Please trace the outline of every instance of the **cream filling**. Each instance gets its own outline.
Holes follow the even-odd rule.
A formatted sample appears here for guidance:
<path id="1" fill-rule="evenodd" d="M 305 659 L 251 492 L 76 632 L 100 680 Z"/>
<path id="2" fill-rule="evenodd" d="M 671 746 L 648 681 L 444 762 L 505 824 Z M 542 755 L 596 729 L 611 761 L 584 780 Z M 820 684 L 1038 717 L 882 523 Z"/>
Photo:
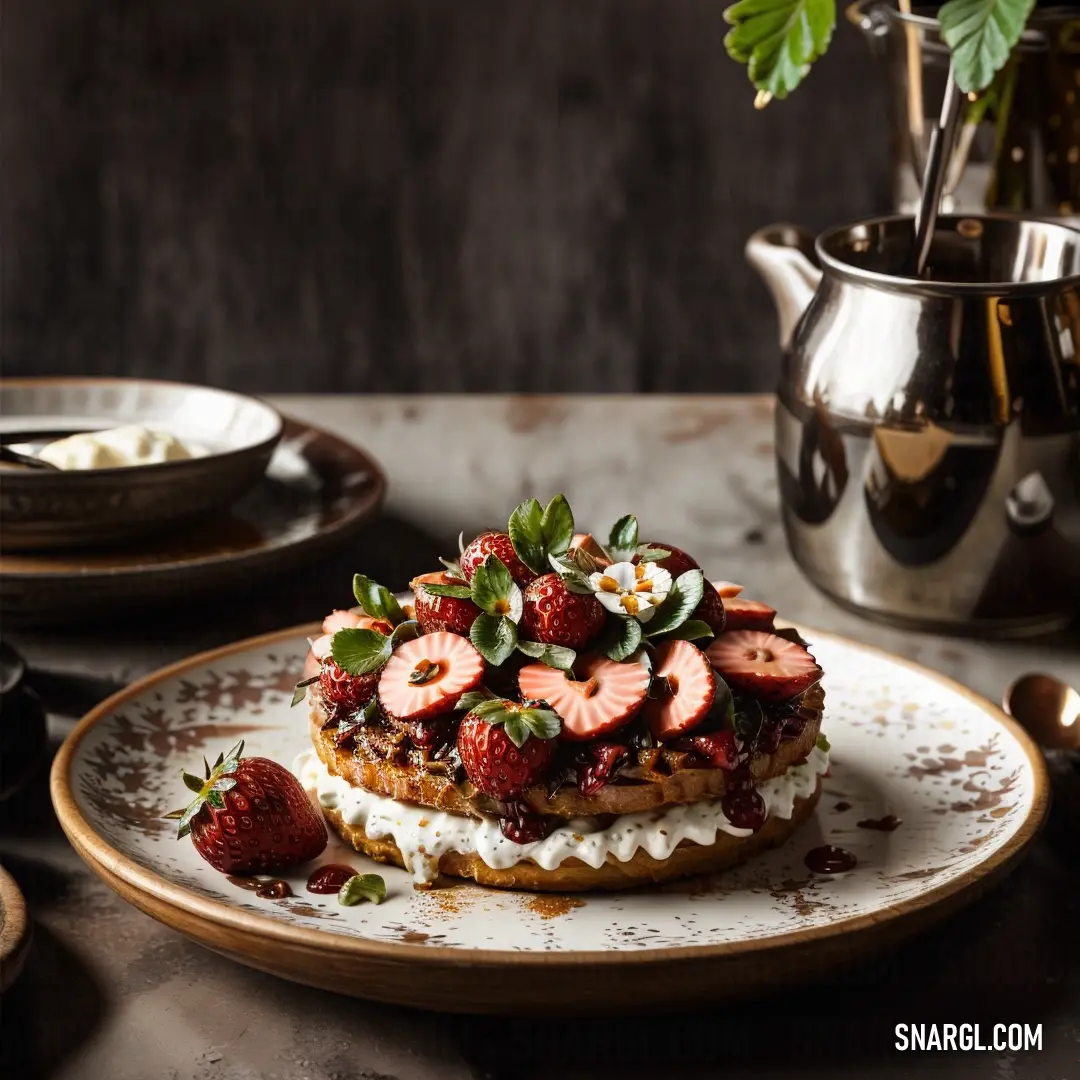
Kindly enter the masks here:
<path id="1" fill-rule="evenodd" d="M 571 819 L 541 841 L 517 845 L 502 834 L 497 817 L 484 816 L 479 818 L 452 814 L 394 800 L 352 785 L 329 772 L 314 751 L 309 749 L 297 757 L 292 769 L 307 790 L 314 790 L 322 807 L 340 812 L 345 823 L 362 828 L 369 839 L 393 839 L 416 883 L 425 884 L 437 877 L 439 857 L 448 851 L 478 855 L 492 869 L 508 869 L 527 859 L 550 871 L 573 856 L 592 868 L 600 868 L 610 856 L 627 863 L 640 848 L 656 860 L 667 860 L 683 840 L 711 846 L 719 831 L 735 837 L 748 837 L 753 831 L 732 825 L 717 799 L 673 806 L 663 810 L 621 815 L 605 828 L 592 818 Z M 819 777 L 828 770 L 828 753 L 815 746 L 804 763 L 788 768 L 783 775 L 760 783 L 757 789 L 766 804 L 766 817 L 792 818 L 796 799 L 813 795 Z"/>
<path id="2" fill-rule="evenodd" d="M 123 467 L 183 460 L 196 456 L 191 449 L 170 433 L 151 429 L 141 425 L 130 425 L 107 430 L 81 433 L 49 443 L 38 454 L 41 459 L 63 470 L 80 470 Z"/>

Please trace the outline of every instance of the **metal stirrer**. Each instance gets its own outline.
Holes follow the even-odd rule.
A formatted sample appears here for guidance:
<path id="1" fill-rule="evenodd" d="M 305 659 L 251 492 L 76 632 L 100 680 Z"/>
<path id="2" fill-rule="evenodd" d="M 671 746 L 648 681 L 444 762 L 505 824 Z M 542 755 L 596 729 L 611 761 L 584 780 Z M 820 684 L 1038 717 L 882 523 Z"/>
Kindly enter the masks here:
<path id="1" fill-rule="evenodd" d="M 923 278 L 931 246 L 947 170 L 946 166 L 952 150 L 964 95 L 960 91 L 953 76 L 953 68 L 950 64 L 939 120 L 931 132 L 926 163 L 922 180 L 921 200 L 914 222 L 915 238 L 908 269 L 913 269 L 915 278 Z"/>

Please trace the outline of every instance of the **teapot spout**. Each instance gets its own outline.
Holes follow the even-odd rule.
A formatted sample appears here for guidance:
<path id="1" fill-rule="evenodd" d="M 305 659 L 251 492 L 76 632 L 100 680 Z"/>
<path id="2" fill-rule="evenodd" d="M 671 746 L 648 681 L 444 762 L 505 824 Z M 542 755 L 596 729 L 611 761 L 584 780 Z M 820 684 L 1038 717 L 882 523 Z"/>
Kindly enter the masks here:
<path id="1" fill-rule="evenodd" d="M 778 313 L 780 346 L 783 351 L 788 349 L 796 325 L 810 303 L 820 284 L 822 273 L 814 261 L 813 235 L 800 227 L 784 224 L 774 224 L 758 230 L 748 239 L 745 249 L 746 259 L 760 275 L 772 294 Z"/>

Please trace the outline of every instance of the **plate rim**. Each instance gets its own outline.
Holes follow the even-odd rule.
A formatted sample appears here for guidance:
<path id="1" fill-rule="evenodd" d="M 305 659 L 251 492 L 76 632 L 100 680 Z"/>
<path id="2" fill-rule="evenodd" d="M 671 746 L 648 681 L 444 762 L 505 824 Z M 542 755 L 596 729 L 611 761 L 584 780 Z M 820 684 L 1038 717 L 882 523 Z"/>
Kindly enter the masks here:
<path id="1" fill-rule="evenodd" d="M 334 953 L 337 957 L 389 961 L 415 961 L 425 966 L 541 969 L 657 965 L 680 961 L 742 959 L 792 947 L 822 945 L 846 936 L 869 940 L 876 932 L 887 938 L 889 930 L 908 919 L 924 925 L 936 907 L 946 915 L 981 895 L 980 886 L 998 880 L 1024 853 L 1046 822 L 1050 798 L 1050 780 L 1044 757 L 1028 733 L 996 704 L 955 680 L 917 662 L 834 633 L 791 623 L 809 639 L 816 636 L 894 662 L 964 697 L 1008 731 L 1018 741 L 1032 770 L 1034 789 L 1030 811 L 1007 842 L 954 879 L 878 911 L 775 935 L 720 943 L 631 950 L 582 950 L 553 952 L 481 949 L 378 940 L 296 925 L 203 896 L 148 869 L 113 848 L 84 818 L 72 793 L 70 774 L 76 751 L 88 732 L 119 706 L 162 681 L 199 666 L 243 651 L 263 648 L 290 638 L 309 636 L 322 624 L 313 621 L 203 651 L 148 673 L 90 710 L 67 736 L 56 754 L 50 773 L 50 795 L 58 820 L 77 853 L 96 871 L 99 867 L 137 893 L 141 892 L 179 912 L 236 933 L 309 951 Z"/>
<path id="2" fill-rule="evenodd" d="M 25 898 L 13 876 L 4 867 L 0 865 L 0 904 L 3 910 L 3 917 L 0 923 L 0 992 L 6 990 L 21 973 L 32 937 L 32 926 Z"/>
<path id="3" fill-rule="evenodd" d="M 282 420 L 280 443 L 310 431 L 319 439 L 325 439 L 347 449 L 350 455 L 364 461 L 373 478 L 367 492 L 346 515 L 330 527 L 293 542 L 241 551 L 206 555 L 189 560 L 179 560 L 122 567 L 57 570 L 29 570 L 3 568 L 3 556 L 0 554 L 0 573 L 10 581 L 32 584 L 76 581 L 84 583 L 128 578 L 142 580 L 214 568 L 225 568 L 238 563 L 251 567 L 264 560 L 274 561 L 284 552 L 306 551 L 348 535 L 379 510 L 386 498 L 388 480 L 383 468 L 370 453 L 340 435 L 285 413 L 279 413 Z M 19 557 L 19 553 L 11 553 L 10 557 Z M 159 673 L 151 672 L 147 678 Z"/>

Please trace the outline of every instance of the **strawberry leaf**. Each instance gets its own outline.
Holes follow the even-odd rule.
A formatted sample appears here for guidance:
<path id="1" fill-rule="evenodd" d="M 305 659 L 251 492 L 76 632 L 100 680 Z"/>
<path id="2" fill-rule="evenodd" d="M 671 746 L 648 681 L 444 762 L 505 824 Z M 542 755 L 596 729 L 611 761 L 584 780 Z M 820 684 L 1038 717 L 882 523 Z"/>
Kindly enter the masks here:
<path id="1" fill-rule="evenodd" d="M 204 780 L 185 771 L 182 771 L 182 778 L 185 785 L 190 790 L 196 793 L 201 793 L 204 785 Z"/>
<path id="2" fill-rule="evenodd" d="M 664 635 L 664 640 L 672 640 L 677 639 L 691 641 L 698 639 L 715 637 L 714 632 L 708 624 L 701 620 L 690 619 Z"/>
<path id="3" fill-rule="evenodd" d="M 464 576 L 460 564 L 459 560 L 448 560 L 439 556 L 439 561 L 450 575 L 455 578 L 460 580 L 464 580 Z"/>
<path id="4" fill-rule="evenodd" d="M 519 748 L 526 742 L 530 735 L 530 731 L 520 712 L 508 712 L 503 721 L 503 727 L 507 736 L 514 745 Z"/>
<path id="5" fill-rule="evenodd" d="M 484 612 L 475 619 L 470 630 L 469 639 L 487 662 L 498 667 L 507 660 L 514 652 L 517 639 L 516 625 L 507 617 Z"/>
<path id="6" fill-rule="evenodd" d="M 423 584 L 422 589 L 432 595 L 437 596 L 450 597 L 462 599 L 467 599 L 471 598 L 471 588 L 467 585 L 435 584 Z"/>
<path id="7" fill-rule="evenodd" d="M 504 563 L 496 555 L 488 555 L 482 564 L 476 569 L 471 582 L 471 599 L 484 612 L 493 616 L 505 616 L 515 623 L 521 618 L 523 603 L 522 593 Z"/>
<path id="8" fill-rule="evenodd" d="M 421 636 L 421 631 L 419 623 L 415 620 L 407 620 L 395 626 L 389 638 L 391 650 L 404 642 Z"/>
<path id="9" fill-rule="evenodd" d="M 579 594 L 591 594 L 595 592 L 587 576 L 574 562 L 564 556 L 560 557 L 553 555 L 549 555 L 550 564 L 560 576 L 568 591 Z"/>
<path id="10" fill-rule="evenodd" d="M 811 63 L 826 51 L 831 40 L 836 18 L 835 0 L 742 0 L 723 11 L 724 19 L 733 26 L 723 40 L 731 58 L 747 65 L 749 79 L 762 95 L 759 99 L 765 105 L 772 97 L 783 99 L 807 76 Z"/>
<path id="11" fill-rule="evenodd" d="M 608 658 L 615 661 L 627 660 L 640 647 L 642 639 L 642 625 L 635 619 L 611 614 L 606 621 L 595 647 Z"/>
<path id="12" fill-rule="evenodd" d="M 518 639 L 517 649 L 524 654 L 549 666 L 561 670 L 569 670 L 575 661 L 576 655 L 574 650 L 569 648 L 551 644 Z"/>
<path id="13" fill-rule="evenodd" d="M 458 710 L 470 711 L 488 701 L 499 700 L 482 688 L 481 689 L 467 692 L 460 697 L 455 708 Z"/>
<path id="14" fill-rule="evenodd" d="M 676 579 L 668 595 L 647 624 L 646 636 L 653 637 L 672 631 L 686 621 L 702 600 L 704 585 L 703 574 L 699 568 L 685 572 Z"/>
<path id="15" fill-rule="evenodd" d="M 633 515 L 626 515 L 618 520 L 611 529 L 607 546 L 608 553 L 614 562 L 628 561 L 636 552 L 638 545 L 638 521 Z"/>
<path id="16" fill-rule="evenodd" d="M 561 721 L 558 715 L 549 708 L 532 706 L 518 711 L 517 715 L 521 718 L 531 734 L 540 740 L 550 740 L 558 736 L 561 729 Z"/>
<path id="17" fill-rule="evenodd" d="M 357 676 L 377 671 L 389 660 L 392 651 L 391 638 L 371 629 L 348 628 L 337 631 L 331 639 L 331 655 L 339 667 L 349 675 Z"/>
<path id="18" fill-rule="evenodd" d="M 659 562 L 669 557 L 672 553 L 670 550 L 645 544 L 638 546 L 636 553 L 640 562 Z"/>
<path id="19" fill-rule="evenodd" d="M 355 598 L 368 616 L 385 620 L 393 625 L 404 621 L 405 615 L 393 594 L 387 589 L 361 574 L 354 574 L 353 589 Z"/>
<path id="20" fill-rule="evenodd" d="M 524 501 L 512 512 L 508 525 L 508 532 L 514 550 L 523 563 L 537 574 L 543 573 L 546 566 L 546 555 L 543 538 L 543 511 L 537 499 L 533 498 Z"/>
<path id="21" fill-rule="evenodd" d="M 341 887 L 338 893 L 338 903 L 344 906 L 354 906 L 364 901 L 379 904 L 385 899 L 386 893 L 385 880 L 378 874 L 358 874 L 348 879 Z"/>
<path id="22" fill-rule="evenodd" d="M 1029 15 L 1035 5 L 1033 0 L 949 0 L 938 11 L 942 38 L 951 50 L 954 76 L 957 86 L 965 93 L 977 93 L 987 88 L 996 74 L 1005 64 L 1023 32 Z"/>
<path id="23" fill-rule="evenodd" d="M 543 512 L 540 524 L 543 545 L 546 554 L 562 555 L 568 550 L 574 531 L 574 517 L 564 494 L 556 494 L 551 500 Z"/>
<path id="24" fill-rule="evenodd" d="M 306 698 L 306 693 L 307 687 L 320 680 L 317 675 L 297 683 L 290 703 L 290 707 L 294 707 Z M 208 779 L 211 771 L 209 765 L 203 758 L 206 769 L 206 775 Z"/>
<path id="25" fill-rule="evenodd" d="M 828 739 L 823 733 L 819 733 L 815 743 L 816 748 L 826 753 L 831 750 L 831 745 Z"/>

